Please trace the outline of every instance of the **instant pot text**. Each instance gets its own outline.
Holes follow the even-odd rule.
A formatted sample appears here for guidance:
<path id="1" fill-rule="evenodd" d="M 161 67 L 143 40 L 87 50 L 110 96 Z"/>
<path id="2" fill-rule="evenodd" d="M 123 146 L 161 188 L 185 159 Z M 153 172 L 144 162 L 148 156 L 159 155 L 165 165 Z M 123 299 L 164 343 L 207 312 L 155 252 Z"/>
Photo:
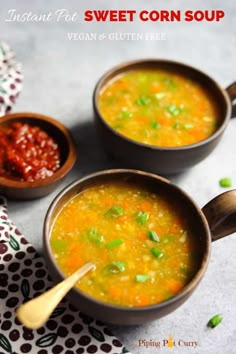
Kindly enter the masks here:
<path id="1" fill-rule="evenodd" d="M 69 22 L 83 21 L 88 22 L 131 22 L 135 21 L 148 22 L 182 22 L 180 21 L 190 22 L 194 21 L 199 22 L 203 21 L 208 22 L 219 22 L 225 17 L 225 13 L 222 9 L 214 10 L 188 10 L 184 11 L 178 10 L 146 10 L 146 9 L 139 11 L 131 9 L 129 10 L 97 10 L 89 9 L 83 12 L 71 11 L 64 8 L 46 13 L 40 13 L 27 12 L 21 13 L 14 9 L 9 9 L 6 16 L 5 21 L 10 22 Z"/>

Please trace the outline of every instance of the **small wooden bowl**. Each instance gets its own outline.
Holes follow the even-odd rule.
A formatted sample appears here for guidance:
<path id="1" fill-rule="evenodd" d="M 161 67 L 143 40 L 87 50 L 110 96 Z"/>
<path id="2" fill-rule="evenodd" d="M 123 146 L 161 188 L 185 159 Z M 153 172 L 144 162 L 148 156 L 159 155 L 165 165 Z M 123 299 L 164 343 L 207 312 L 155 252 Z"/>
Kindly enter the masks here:
<path id="1" fill-rule="evenodd" d="M 23 113 L 8 114 L 0 119 L 0 129 L 8 126 L 15 122 L 26 123 L 30 125 L 39 127 L 46 132 L 55 140 L 59 147 L 61 156 L 61 168 L 50 177 L 32 182 L 19 181 L 5 177 L 0 177 L 0 194 L 4 195 L 8 198 L 26 200 L 42 197 L 52 192 L 62 181 L 72 168 L 76 160 L 76 151 L 74 142 L 67 128 L 59 122 L 50 117 L 35 113 L 27 113 L 23 112 Z"/>

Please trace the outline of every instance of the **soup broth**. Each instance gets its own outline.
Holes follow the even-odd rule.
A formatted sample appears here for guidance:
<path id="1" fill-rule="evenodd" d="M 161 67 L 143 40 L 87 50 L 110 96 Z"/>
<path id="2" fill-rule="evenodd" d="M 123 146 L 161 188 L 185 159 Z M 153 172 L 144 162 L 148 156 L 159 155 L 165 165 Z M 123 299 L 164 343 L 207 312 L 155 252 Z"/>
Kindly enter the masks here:
<path id="1" fill-rule="evenodd" d="M 124 306 L 134 307 L 155 304 L 166 300 L 176 295 L 190 280 L 198 267 L 198 245 L 182 212 L 172 202 L 144 187 L 122 182 L 114 182 L 94 186 L 85 190 L 73 198 L 59 213 L 52 228 L 50 243 L 56 261 L 65 276 L 69 276 L 88 261 L 95 262 L 96 270 L 89 273 L 76 284 L 79 289 L 92 297 L 104 302 Z"/>
<path id="2" fill-rule="evenodd" d="M 187 77 L 173 72 L 160 69 L 138 69 L 136 70 L 128 71 L 114 78 L 102 89 L 98 98 L 98 106 L 100 113 L 105 121 L 114 129 L 121 134 L 136 141 L 155 146 L 172 147 L 176 147 L 193 144 L 205 139 L 212 135 L 217 130 L 218 122 L 215 104 L 210 95 L 203 86 Z"/>

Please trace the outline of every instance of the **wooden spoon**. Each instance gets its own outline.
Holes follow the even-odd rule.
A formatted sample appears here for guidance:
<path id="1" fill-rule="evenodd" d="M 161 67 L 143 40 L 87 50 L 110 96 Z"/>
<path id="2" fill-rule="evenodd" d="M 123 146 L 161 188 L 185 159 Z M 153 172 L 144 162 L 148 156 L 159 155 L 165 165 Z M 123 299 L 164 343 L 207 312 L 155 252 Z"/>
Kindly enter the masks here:
<path id="1" fill-rule="evenodd" d="M 16 313 L 19 320 L 23 325 L 31 329 L 36 329 L 42 326 L 48 319 L 55 308 L 67 293 L 76 283 L 76 282 L 88 272 L 95 269 L 95 265 L 91 262 L 88 262 L 69 277 L 64 280 L 46 292 L 39 296 L 23 304 L 17 309 Z"/>

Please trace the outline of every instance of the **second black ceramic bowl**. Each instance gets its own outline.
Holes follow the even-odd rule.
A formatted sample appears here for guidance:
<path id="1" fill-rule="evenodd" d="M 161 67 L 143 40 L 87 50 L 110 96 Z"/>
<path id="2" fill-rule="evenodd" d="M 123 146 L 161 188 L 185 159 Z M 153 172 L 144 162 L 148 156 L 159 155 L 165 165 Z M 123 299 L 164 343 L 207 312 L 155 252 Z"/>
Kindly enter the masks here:
<path id="1" fill-rule="evenodd" d="M 137 60 L 121 64 L 104 74 L 95 87 L 93 98 L 93 104 L 95 116 L 95 123 L 102 143 L 106 151 L 111 155 L 129 166 L 161 174 L 167 175 L 181 172 L 193 166 L 201 161 L 209 155 L 218 143 L 231 117 L 236 116 L 236 105 L 232 104 L 236 97 L 236 82 L 224 90 L 211 77 L 199 70 L 190 66 L 175 61 L 152 59 L 146 60 Z M 115 130 L 107 123 L 100 113 L 98 107 L 98 97 L 100 92 L 108 82 L 118 75 L 130 70 L 138 69 L 139 68 L 155 68 L 167 70 L 181 74 L 201 84 L 211 93 L 216 105 L 219 115 L 220 123 L 217 131 L 208 138 L 197 143 L 180 147 L 160 147 L 141 143 L 126 137 Z"/>
<path id="2" fill-rule="evenodd" d="M 174 200 L 176 207 L 183 211 L 183 215 L 187 219 L 198 242 L 200 251 L 199 256 L 199 267 L 192 279 L 184 288 L 182 291 L 172 298 L 157 304 L 146 306 L 130 307 L 111 304 L 100 301 L 86 294 L 77 288 L 73 288 L 68 295 L 68 299 L 78 308 L 85 313 L 97 319 L 107 322 L 120 325 L 135 325 L 140 324 L 160 318 L 170 313 L 186 301 L 196 288 L 201 280 L 205 273 L 210 256 L 211 241 L 215 241 L 223 237 L 236 231 L 236 190 L 229 191 L 220 195 L 210 202 L 201 210 L 187 194 L 169 181 L 156 175 L 136 170 L 108 170 L 95 173 L 75 181 L 60 192 L 53 201 L 49 208 L 45 218 L 43 236 L 45 255 L 47 259 L 47 266 L 54 279 L 61 280 L 65 277 L 57 263 L 52 251 L 50 243 L 51 232 L 56 218 L 61 209 L 72 199 L 85 190 L 98 184 L 111 183 L 118 181 L 123 181 L 123 183 L 133 183 L 141 188 L 147 187 L 153 191 L 153 193 L 164 196 L 171 204 Z M 79 256 L 72 253 L 71 258 Z"/>

